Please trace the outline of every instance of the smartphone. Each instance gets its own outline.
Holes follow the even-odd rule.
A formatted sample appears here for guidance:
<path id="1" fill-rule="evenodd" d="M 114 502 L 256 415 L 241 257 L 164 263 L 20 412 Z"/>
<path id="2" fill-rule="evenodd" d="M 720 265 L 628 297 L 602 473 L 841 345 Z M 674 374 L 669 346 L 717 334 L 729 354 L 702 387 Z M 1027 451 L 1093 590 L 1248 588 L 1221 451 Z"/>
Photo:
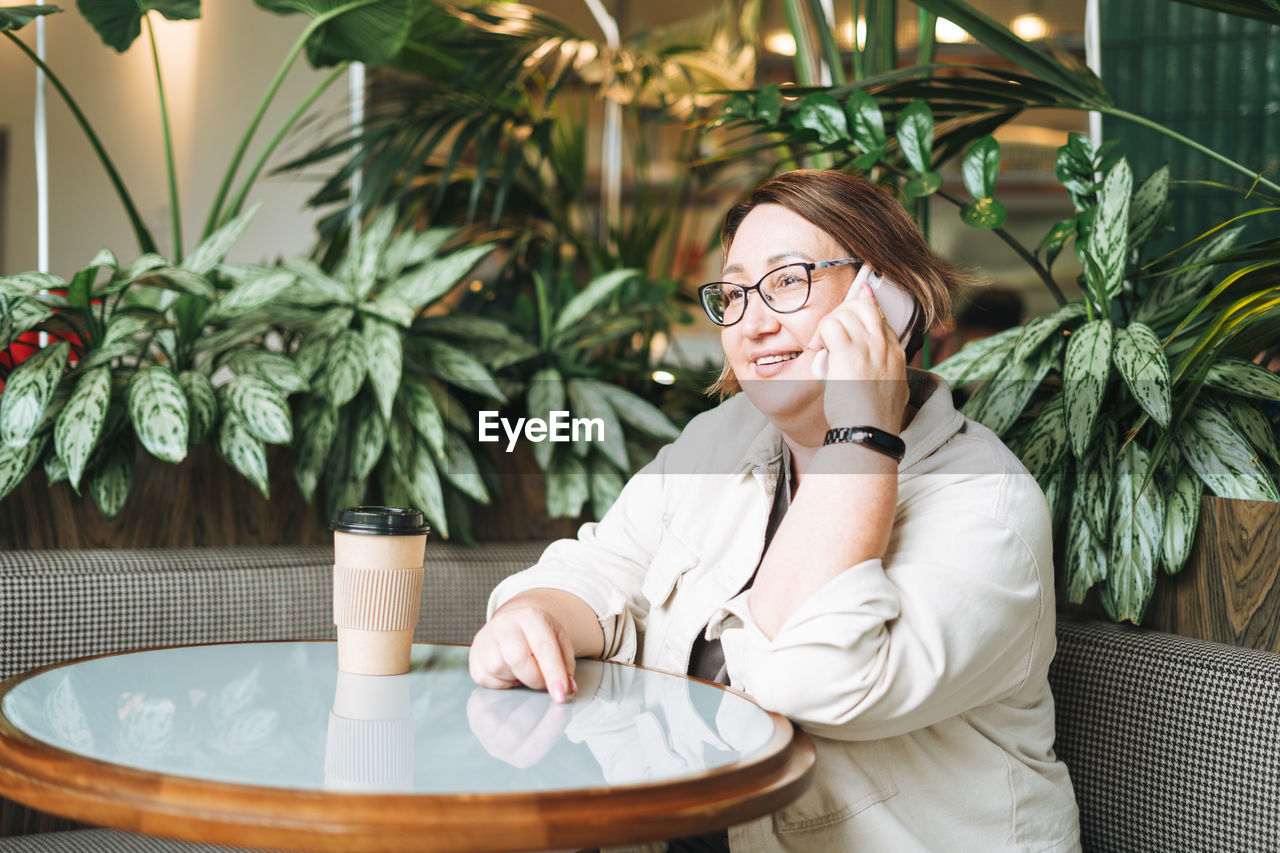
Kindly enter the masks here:
<path id="1" fill-rule="evenodd" d="M 898 336 L 899 343 L 906 349 L 919 309 L 917 302 L 905 289 L 875 271 L 871 271 L 866 279 L 886 320 Z M 824 349 L 816 354 L 812 362 L 811 372 L 815 379 L 825 379 L 828 365 L 828 352 Z"/>

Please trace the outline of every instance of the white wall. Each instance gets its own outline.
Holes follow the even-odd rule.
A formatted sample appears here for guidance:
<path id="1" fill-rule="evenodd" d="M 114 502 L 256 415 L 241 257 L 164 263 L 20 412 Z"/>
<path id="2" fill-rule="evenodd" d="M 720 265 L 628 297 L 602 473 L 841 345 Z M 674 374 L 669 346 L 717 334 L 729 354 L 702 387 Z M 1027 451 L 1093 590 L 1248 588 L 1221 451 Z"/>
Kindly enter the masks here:
<path id="1" fill-rule="evenodd" d="M 302 15 L 280 17 L 259 9 L 249 0 L 206 0 L 198 22 L 159 22 L 156 28 L 175 144 L 184 248 L 188 252 L 198 240 L 219 183 L 237 143 L 282 59 L 308 22 Z M 159 110 L 146 31 L 123 56 L 103 44 L 69 1 L 64 12 L 47 17 L 47 62 L 68 88 L 97 131 L 163 253 L 173 249 Z M 48 92 L 50 159 L 51 272 L 66 277 L 88 262 L 100 247 L 109 247 L 127 263 L 139 250 L 123 208 L 90 145 L 52 85 Z M 0 124 L 9 134 L 7 195 L 0 221 L 0 275 L 37 268 L 33 125 L 35 67 L 12 43 L 0 39 Z M 260 183 L 248 198 L 266 201 L 250 230 L 231 254 L 232 261 L 256 261 L 307 250 L 312 244 L 315 215 L 303 206 L 316 185 L 275 178 Z M 314 70 L 300 57 L 273 103 L 246 158 L 246 168 L 288 114 L 326 74 Z M 275 154 L 271 164 L 281 163 L 345 121 L 346 79 L 341 77 L 313 108 L 325 121 L 296 133 Z M 33 22 L 17 34 L 34 48 L 36 27 Z"/>

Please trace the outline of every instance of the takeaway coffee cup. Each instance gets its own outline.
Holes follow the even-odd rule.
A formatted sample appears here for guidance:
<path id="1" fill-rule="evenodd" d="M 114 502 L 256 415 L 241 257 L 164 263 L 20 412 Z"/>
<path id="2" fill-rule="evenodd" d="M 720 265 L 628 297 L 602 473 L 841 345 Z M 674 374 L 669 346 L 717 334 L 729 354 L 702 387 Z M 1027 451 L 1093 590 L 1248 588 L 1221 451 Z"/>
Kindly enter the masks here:
<path id="1" fill-rule="evenodd" d="M 422 585 L 425 544 L 429 528 L 419 510 L 390 507 L 361 506 L 342 510 L 332 524 L 335 551 L 333 605 L 338 645 L 338 666 L 340 671 L 368 675 L 394 675 L 408 672 L 413 633 L 417 623 Z"/>

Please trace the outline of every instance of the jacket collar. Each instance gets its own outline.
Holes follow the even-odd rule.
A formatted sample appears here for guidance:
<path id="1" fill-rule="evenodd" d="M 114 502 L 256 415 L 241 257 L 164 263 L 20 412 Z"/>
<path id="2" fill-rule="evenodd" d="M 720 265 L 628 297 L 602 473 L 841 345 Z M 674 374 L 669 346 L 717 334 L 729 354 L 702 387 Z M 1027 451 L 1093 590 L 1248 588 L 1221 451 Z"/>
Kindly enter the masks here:
<path id="1" fill-rule="evenodd" d="M 962 428 L 965 416 L 954 408 L 950 387 L 942 378 L 921 369 L 907 368 L 910 403 L 917 408 L 917 413 L 901 435 L 906 447 L 905 454 L 899 465 L 899 474 L 909 473 L 909 469 L 934 452 Z M 742 393 L 743 401 L 752 413 L 763 422 L 757 434 L 747 443 L 735 472 L 747 472 L 760 468 L 775 469 L 781 458 L 783 446 L 781 431 L 750 405 Z"/>

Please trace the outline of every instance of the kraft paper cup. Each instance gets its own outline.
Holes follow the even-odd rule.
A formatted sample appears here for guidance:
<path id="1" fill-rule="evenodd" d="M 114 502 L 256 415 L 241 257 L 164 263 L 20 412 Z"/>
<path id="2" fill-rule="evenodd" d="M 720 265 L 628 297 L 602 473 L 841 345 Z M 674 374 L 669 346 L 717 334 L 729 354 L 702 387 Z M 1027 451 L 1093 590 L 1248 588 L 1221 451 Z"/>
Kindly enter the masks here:
<path id="1" fill-rule="evenodd" d="M 335 695 L 327 732 L 325 759 L 325 787 L 330 790 L 404 792 L 412 790 L 414 770 L 414 742 L 408 676 L 378 676 L 360 675 L 339 671 L 337 677 Z"/>
<path id="2" fill-rule="evenodd" d="M 408 672 L 413 635 L 418 619 L 423 576 L 423 565 L 428 526 L 418 510 L 387 507 L 355 507 L 341 511 L 333 524 L 335 557 L 333 598 L 334 620 L 337 630 L 339 671 L 369 675 L 394 675 Z"/>

